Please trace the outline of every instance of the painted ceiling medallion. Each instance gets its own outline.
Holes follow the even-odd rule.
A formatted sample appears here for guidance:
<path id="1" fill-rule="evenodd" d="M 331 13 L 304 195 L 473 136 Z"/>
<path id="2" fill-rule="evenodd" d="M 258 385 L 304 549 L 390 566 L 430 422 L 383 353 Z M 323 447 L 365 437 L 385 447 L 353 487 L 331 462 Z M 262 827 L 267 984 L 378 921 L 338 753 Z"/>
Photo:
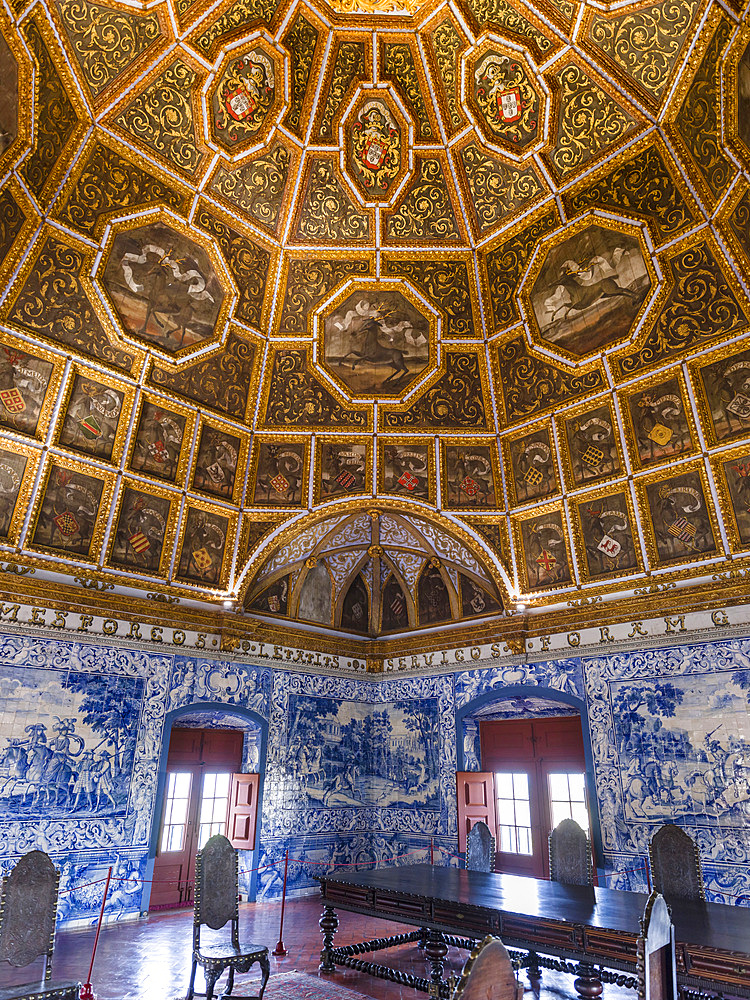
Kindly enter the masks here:
<path id="1" fill-rule="evenodd" d="M 281 63 L 277 55 L 256 41 L 250 49 L 225 61 L 209 94 L 209 117 L 211 133 L 215 141 L 228 152 L 234 153 L 257 145 L 266 139 L 270 128 L 283 100 L 283 75 Z"/>
<path id="2" fill-rule="evenodd" d="M 519 52 L 491 43 L 480 47 L 477 55 L 467 61 L 466 93 L 478 126 L 489 143 L 513 154 L 522 155 L 537 147 L 543 132 L 543 116 L 546 106 L 546 98 L 525 58 Z"/>
<path id="3" fill-rule="evenodd" d="M 406 283 L 391 282 L 360 283 L 352 290 L 350 284 L 317 316 L 319 340 L 318 357 L 325 369 L 352 399 L 367 399 L 386 397 L 403 397 L 413 385 L 435 362 L 435 316 L 414 294 L 410 294 Z"/>
<path id="4" fill-rule="evenodd" d="M 556 237 L 540 252 L 530 275 L 528 290 L 523 297 L 535 336 L 547 345 L 575 358 L 581 358 L 604 349 L 629 337 L 640 319 L 656 283 L 652 276 L 647 252 L 637 229 L 619 225 L 597 223 L 587 223 L 562 239 Z"/>
<path id="5" fill-rule="evenodd" d="M 348 172 L 356 186 L 367 202 L 388 202 L 407 168 L 407 153 L 404 140 L 406 133 L 405 125 L 399 122 L 385 99 L 368 97 L 361 101 L 354 114 L 345 127 L 346 161 Z"/>
<path id="6" fill-rule="evenodd" d="M 228 279 L 211 250 L 197 242 L 198 232 L 191 229 L 192 237 L 175 221 L 169 225 L 157 217 L 143 224 L 130 223 L 117 231 L 110 241 L 98 275 L 125 336 L 154 346 L 170 357 L 182 357 L 221 336 L 232 297 L 225 290 Z"/>

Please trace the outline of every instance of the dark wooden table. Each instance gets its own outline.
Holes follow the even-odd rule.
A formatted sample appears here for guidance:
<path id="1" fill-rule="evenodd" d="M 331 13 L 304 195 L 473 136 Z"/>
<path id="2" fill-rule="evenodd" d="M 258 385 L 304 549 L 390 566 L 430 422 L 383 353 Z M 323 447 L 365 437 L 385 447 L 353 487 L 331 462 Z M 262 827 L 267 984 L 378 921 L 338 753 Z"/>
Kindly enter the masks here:
<path id="1" fill-rule="evenodd" d="M 541 975 L 542 966 L 576 973 L 575 987 L 580 997 L 591 1000 L 602 993 L 602 974 L 595 966 L 635 972 L 636 944 L 647 895 L 604 888 L 572 886 L 533 878 L 422 865 L 339 874 L 319 876 L 324 909 L 320 923 L 323 939 L 320 970 L 332 973 L 337 965 L 345 965 L 422 990 L 435 997 L 447 997 L 450 991 L 442 976 L 448 945 L 470 946 L 470 941 L 491 934 L 501 937 L 507 947 L 520 949 L 529 954 L 523 960 L 531 978 Z M 750 998 L 750 909 L 720 904 L 679 902 L 671 907 L 675 928 L 678 981 L 685 986 Z M 337 908 L 414 925 L 418 931 L 337 948 L 333 943 L 338 924 Z M 415 940 L 422 945 L 431 968 L 429 981 L 358 959 L 359 955 Z M 545 960 L 546 955 L 555 956 L 558 961 Z"/>

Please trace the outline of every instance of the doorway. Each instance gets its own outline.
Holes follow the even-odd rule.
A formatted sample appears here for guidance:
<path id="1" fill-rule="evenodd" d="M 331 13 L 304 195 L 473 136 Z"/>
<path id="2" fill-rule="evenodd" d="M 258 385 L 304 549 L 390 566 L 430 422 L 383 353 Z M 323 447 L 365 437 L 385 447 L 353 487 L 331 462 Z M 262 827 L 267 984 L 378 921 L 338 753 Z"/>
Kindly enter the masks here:
<path id="1" fill-rule="evenodd" d="M 472 825 L 479 820 L 486 822 L 496 839 L 496 871 L 549 879 L 548 835 L 563 818 L 572 818 L 591 836 L 592 827 L 587 792 L 585 753 L 580 715 L 561 717 L 479 722 L 479 736 L 482 771 L 458 773 L 459 851 L 465 850 L 465 838 Z"/>
<path id="2" fill-rule="evenodd" d="M 171 732 L 166 764 L 166 772 L 149 910 L 191 906 L 194 900 L 193 886 L 195 857 L 211 836 L 218 834 L 229 835 L 235 846 L 253 849 L 259 774 L 242 774 L 244 735 L 242 730 L 186 728 L 174 727 Z"/>

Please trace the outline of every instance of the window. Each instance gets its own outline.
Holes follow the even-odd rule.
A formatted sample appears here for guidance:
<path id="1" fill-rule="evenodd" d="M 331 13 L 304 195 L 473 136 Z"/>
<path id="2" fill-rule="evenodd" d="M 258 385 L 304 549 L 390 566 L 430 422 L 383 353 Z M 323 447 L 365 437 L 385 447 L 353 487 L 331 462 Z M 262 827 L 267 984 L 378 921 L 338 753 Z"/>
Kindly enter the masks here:
<path id="1" fill-rule="evenodd" d="M 203 787 L 200 808 L 198 849 L 201 850 L 213 835 L 225 833 L 231 777 L 231 773 L 205 773 L 203 780 Z"/>
<path id="2" fill-rule="evenodd" d="M 533 854 L 528 774 L 522 772 L 496 772 L 495 782 L 499 844 L 499 851 L 507 853 L 529 855 Z"/>
<path id="3" fill-rule="evenodd" d="M 165 814 L 160 852 L 170 852 L 182 850 L 188 816 L 188 809 L 192 776 L 191 772 L 169 772 L 168 779 Z"/>
<path id="4" fill-rule="evenodd" d="M 576 821 L 587 834 L 589 833 L 589 821 L 585 791 L 585 775 L 577 772 L 565 772 L 548 774 L 551 818 L 551 826 L 553 830 L 563 819 L 570 818 Z"/>

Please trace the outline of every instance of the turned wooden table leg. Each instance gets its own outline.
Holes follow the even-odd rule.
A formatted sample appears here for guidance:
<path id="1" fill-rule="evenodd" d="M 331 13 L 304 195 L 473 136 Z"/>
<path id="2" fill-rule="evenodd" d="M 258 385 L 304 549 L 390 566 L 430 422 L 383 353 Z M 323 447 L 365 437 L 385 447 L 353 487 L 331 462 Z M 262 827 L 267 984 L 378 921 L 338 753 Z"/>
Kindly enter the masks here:
<path id="1" fill-rule="evenodd" d="M 330 973 L 335 971 L 335 965 L 332 960 L 332 956 L 334 936 L 339 925 L 339 920 L 334 907 L 325 905 L 323 914 L 319 920 L 319 924 L 323 937 L 323 947 L 321 953 L 321 960 L 319 966 L 319 970 L 325 972 Z"/>
<path id="2" fill-rule="evenodd" d="M 593 964 L 581 962 L 578 966 L 578 976 L 574 981 L 574 987 L 579 997 L 583 998 L 583 1000 L 595 1000 L 600 997 L 603 991 L 603 986 L 601 980 L 596 976 Z"/>
<path id="3" fill-rule="evenodd" d="M 431 929 L 427 938 L 424 951 L 426 959 L 430 962 L 431 972 L 430 977 L 431 981 L 430 996 L 440 997 L 440 988 L 443 984 L 444 959 L 448 949 L 440 931 Z"/>

